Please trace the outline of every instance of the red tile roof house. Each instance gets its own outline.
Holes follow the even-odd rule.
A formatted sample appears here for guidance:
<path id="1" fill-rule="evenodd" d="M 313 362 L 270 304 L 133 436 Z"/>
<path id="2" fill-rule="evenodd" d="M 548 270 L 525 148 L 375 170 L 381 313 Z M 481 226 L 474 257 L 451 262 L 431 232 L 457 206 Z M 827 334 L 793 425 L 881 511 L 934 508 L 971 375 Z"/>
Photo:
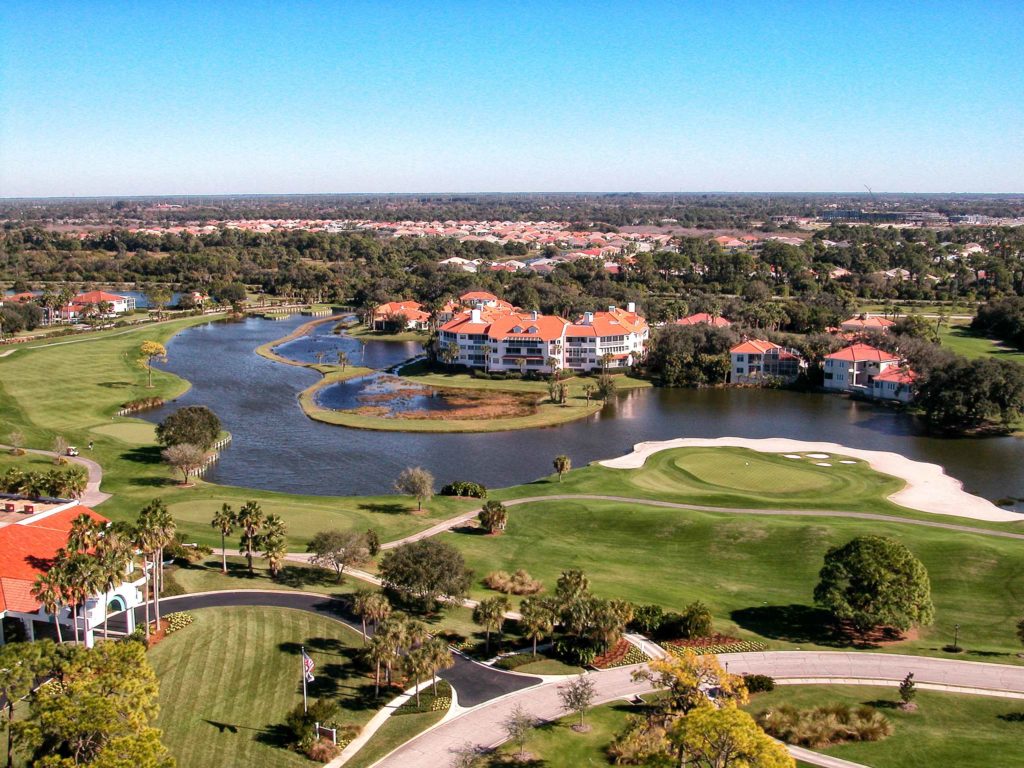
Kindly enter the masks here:
<path id="1" fill-rule="evenodd" d="M 849 318 L 840 324 L 840 329 L 845 332 L 857 332 L 866 331 L 887 332 L 891 327 L 895 325 L 895 321 L 881 317 L 869 315 L 862 315 Z"/>
<path id="2" fill-rule="evenodd" d="M 874 377 L 871 387 L 871 396 L 876 399 L 909 403 L 913 401 L 914 395 L 913 386 L 917 378 L 916 373 L 908 367 L 902 366 L 889 366 L 881 373 Z"/>
<path id="3" fill-rule="evenodd" d="M 605 367 L 605 355 L 609 355 L 609 368 L 629 367 L 642 356 L 649 334 L 647 321 L 637 314 L 632 303 L 624 310 L 613 306 L 606 312 L 585 313 L 575 324 L 558 316 L 508 309 L 502 303 L 495 307 L 476 308 L 457 314 L 440 328 L 439 343 L 442 350 L 452 343 L 459 349 L 455 364 L 493 371 L 549 372 L 564 368 L 586 371 Z"/>
<path id="4" fill-rule="evenodd" d="M 730 327 L 732 322 L 720 316 L 713 316 L 707 313 L 697 313 L 684 318 L 678 319 L 674 324 L 685 326 L 692 325 L 707 324 L 716 327 Z"/>
<path id="5" fill-rule="evenodd" d="M 64 501 L 56 503 L 34 501 L 6 494 L 0 501 L 0 618 L 18 619 L 23 623 L 28 639 L 35 639 L 37 622 L 51 626 L 59 620 L 65 640 L 73 635 L 73 622 L 77 619 L 80 633 L 87 647 L 91 647 L 95 638 L 95 628 L 101 624 L 106 614 L 124 611 L 129 633 L 134 629 L 134 608 L 143 603 L 142 587 L 144 578 L 123 582 L 113 590 L 90 597 L 76 619 L 72 619 L 69 608 L 63 608 L 54 616 L 49 615 L 32 594 L 32 589 L 37 576 L 48 571 L 58 550 L 66 547 L 73 520 L 83 514 L 103 523 L 110 523 L 106 518 L 75 501 Z M 0 623 L 0 644 L 4 641 Z"/>
<path id="6" fill-rule="evenodd" d="M 900 361 L 898 356 L 878 349 L 867 344 L 857 343 L 826 356 L 824 360 L 824 386 L 827 391 L 858 392 L 867 396 L 872 396 L 873 379 L 891 367 L 899 367 Z"/>
<path id="7" fill-rule="evenodd" d="M 731 373 L 730 382 L 734 384 L 761 384 L 771 381 L 780 381 L 784 383 L 792 383 L 806 366 L 805 362 L 796 351 L 765 340 L 752 339 L 743 342 L 730 350 L 731 362 Z"/>
<path id="8" fill-rule="evenodd" d="M 430 314 L 422 309 L 423 305 L 414 301 L 397 301 L 383 304 L 375 308 L 371 316 L 370 327 L 378 331 L 388 330 L 392 318 L 403 314 L 406 319 L 405 330 L 425 330 L 429 328 Z"/>

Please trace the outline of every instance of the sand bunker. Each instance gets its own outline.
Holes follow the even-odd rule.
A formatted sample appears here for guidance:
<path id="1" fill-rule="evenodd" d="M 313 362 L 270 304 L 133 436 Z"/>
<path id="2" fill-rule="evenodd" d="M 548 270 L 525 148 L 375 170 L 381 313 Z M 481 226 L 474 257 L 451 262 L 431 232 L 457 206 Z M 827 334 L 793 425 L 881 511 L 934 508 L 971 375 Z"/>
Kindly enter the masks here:
<path id="1" fill-rule="evenodd" d="M 851 448 L 832 443 L 807 442 L 783 438 L 755 439 L 732 437 L 723 437 L 714 439 L 692 438 L 637 443 L 632 453 L 598 463 L 611 468 L 631 469 L 641 467 L 651 454 L 667 449 L 697 447 L 739 447 L 766 453 L 783 454 L 799 451 L 828 451 L 832 454 L 849 456 L 866 461 L 873 470 L 903 479 L 907 486 L 888 497 L 894 503 L 911 509 L 937 514 L 966 517 L 993 522 L 1021 522 L 1024 518 L 1020 514 L 1000 508 L 987 500 L 964 491 L 961 482 L 947 475 L 940 465 L 916 461 L 895 453 Z"/>
<path id="2" fill-rule="evenodd" d="M 817 466 L 826 467 L 831 467 L 832 465 L 831 463 L 827 462 L 815 462 L 816 467 Z"/>
<path id="3" fill-rule="evenodd" d="M 782 455 L 786 458 L 793 459 L 800 459 L 804 458 L 801 455 L 797 454 L 784 454 Z"/>
<path id="4" fill-rule="evenodd" d="M 830 458 L 830 454 L 818 453 L 809 453 L 805 455 L 809 458 L 818 459 L 825 459 Z"/>

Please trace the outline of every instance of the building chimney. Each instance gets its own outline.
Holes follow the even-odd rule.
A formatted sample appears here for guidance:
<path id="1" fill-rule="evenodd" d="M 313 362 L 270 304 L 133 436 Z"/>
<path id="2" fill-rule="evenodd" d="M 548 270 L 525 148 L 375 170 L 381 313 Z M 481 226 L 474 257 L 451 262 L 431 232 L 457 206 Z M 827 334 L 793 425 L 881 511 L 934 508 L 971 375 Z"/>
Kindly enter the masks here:
<path id="1" fill-rule="evenodd" d="M 535 321 L 538 320 L 538 311 L 536 310 L 532 310 L 531 313 L 531 319 Z"/>
<path id="2" fill-rule="evenodd" d="M 476 323 L 481 323 L 481 312 L 479 308 L 475 308 L 471 310 L 471 322 Z"/>
<path id="3" fill-rule="evenodd" d="M 610 313 L 614 313 L 616 309 L 616 305 L 612 305 L 608 307 L 608 312 Z"/>
<path id="4" fill-rule="evenodd" d="M 592 325 L 594 318 L 594 312 L 585 312 L 583 319 L 583 324 L 588 325 Z"/>
<path id="5" fill-rule="evenodd" d="M 636 311 L 636 306 L 635 302 L 628 302 L 627 305 L 627 311 L 630 313 L 635 313 Z"/>

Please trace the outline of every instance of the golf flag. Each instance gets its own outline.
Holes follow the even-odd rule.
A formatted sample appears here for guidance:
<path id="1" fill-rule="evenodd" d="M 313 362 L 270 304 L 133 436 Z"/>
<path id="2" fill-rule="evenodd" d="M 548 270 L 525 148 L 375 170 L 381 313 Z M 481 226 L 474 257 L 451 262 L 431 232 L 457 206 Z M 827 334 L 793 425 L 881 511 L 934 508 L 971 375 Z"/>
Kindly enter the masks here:
<path id="1" fill-rule="evenodd" d="M 307 653 L 302 649 L 302 654 L 303 670 L 305 682 L 310 683 L 314 681 L 313 671 L 315 667 L 315 663 Z"/>

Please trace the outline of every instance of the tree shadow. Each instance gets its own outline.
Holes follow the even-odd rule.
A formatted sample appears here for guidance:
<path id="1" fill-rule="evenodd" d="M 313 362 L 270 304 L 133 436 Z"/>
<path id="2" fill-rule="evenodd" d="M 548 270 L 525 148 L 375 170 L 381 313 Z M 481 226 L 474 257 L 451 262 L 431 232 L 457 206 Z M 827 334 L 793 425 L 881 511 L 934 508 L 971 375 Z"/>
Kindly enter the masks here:
<path id="1" fill-rule="evenodd" d="M 1010 712 L 1012 713 L 1001 714 L 996 717 L 1005 722 L 1017 723 L 1024 722 L 1024 712 Z"/>
<path id="2" fill-rule="evenodd" d="M 340 584 L 334 575 L 324 570 L 292 565 L 285 565 L 281 570 L 276 578 L 277 582 L 295 589 L 310 586 L 327 586 Z"/>
<path id="3" fill-rule="evenodd" d="M 357 505 L 357 509 L 364 511 L 386 514 L 410 514 L 410 508 L 405 504 L 393 502 L 364 502 Z"/>
<path id="4" fill-rule="evenodd" d="M 120 458 L 136 463 L 147 464 L 153 465 L 162 463 L 161 450 L 160 446 L 142 446 L 128 450 L 121 454 Z"/>
<path id="5" fill-rule="evenodd" d="M 285 749 L 290 746 L 294 738 L 293 734 L 289 728 L 283 724 L 275 724 L 266 727 L 257 733 L 255 740 L 263 744 L 276 748 Z"/>
<path id="6" fill-rule="evenodd" d="M 815 644 L 834 647 L 845 647 L 852 646 L 868 648 L 878 646 L 854 637 L 843 627 L 837 623 L 830 612 L 811 606 L 793 604 L 786 606 L 758 606 L 731 611 L 730 617 L 740 627 L 768 638 L 799 644 Z"/>
<path id="7" fill-rule="evenodd" d="M 880 699 L 866 702 L 863 702 L 864 705 L 878 709 L 883 709 L 896 710 L 901 708 L 901 702 Z"/>
<path id="8" fill-rule="evenodd" d="M 98 386 L 110 389 L 122 389 L 131 388 L 135 385 L 131 382 L 123 381 L 110 381 L 106 382 L 100 382 L 96 384 Z"/>
<path id="9" fill-rule="evenodd" d="M 975 650 L 966 650 L 966 655 L 971 656 L 986 658 L 1011 657 L 1013 654 L 1006 652 L 987 651 Z"/>
<path id="10" fill-rule="evenodd" d="M 463 526 L 454 527 L 450 529 L 452 533 L 474 536 L 490 535 L 488 531 L 482 527 L 473 525 L 461 525 Z"/>

